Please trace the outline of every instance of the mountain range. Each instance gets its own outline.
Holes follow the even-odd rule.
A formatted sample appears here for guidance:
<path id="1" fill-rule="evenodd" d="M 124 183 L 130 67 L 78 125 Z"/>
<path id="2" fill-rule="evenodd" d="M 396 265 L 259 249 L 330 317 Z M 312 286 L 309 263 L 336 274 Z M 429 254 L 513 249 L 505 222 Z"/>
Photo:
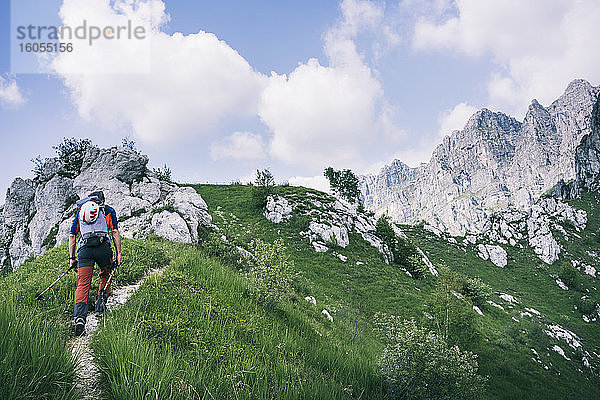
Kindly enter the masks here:
<path id="1" fill-rule="evenodd" d="M 483 108 L 472 115 L 463 129 L 446 136 L 433 152 L 430 161 L 413 168 L 396 159 L 375 175 L 361 176 L 360 186 L 365 207 L 378 215 L 387 214 L 400 223 L 416 223 L 424 221 L 436 228 L 454 235 L 485 232 L 489 227 L 490 218 L 495 212 L 510 206 L 525 211 L 546 192 L 556 189 L 563 198 L 578 193 L 577 186 L 590 187 L 598 177 L 598 124 L 593 138 L 593 111 L 600 89 L 581 79 L 570 82 L 562 95 L 546 108 L 536 100 L 532 101 L 523 120 L 519 121 L 511 116 Z"/>

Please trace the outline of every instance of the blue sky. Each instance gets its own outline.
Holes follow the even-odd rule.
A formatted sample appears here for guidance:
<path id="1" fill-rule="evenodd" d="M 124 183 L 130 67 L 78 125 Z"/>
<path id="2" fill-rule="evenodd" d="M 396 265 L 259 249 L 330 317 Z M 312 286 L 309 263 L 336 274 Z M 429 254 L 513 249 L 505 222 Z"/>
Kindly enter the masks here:
<path id="1" fill-rule="evenodd" d="M 225 182 L 249 177 L 256 168 L 270 167 L 277 180 L 322 186 L 321 171 L 328 166 L 353 168 L 358 173 L 373 172 L 396 157 L 412 165 L 426 161 L 442 136 L 462 127 L 470 115 L 481 106 L 501 110 L 521 119 L 532 98 L 546 105 L 560 95 L 570 80 L 583 77 L 596 86 L 600 80 L 600 53 L 590 34 L 600 19 L 600 5 L 594 1 L 533 0 L 528 2 L 483 0 L 422 0 L 382 1 L 353 0 L 236 1 L 131 0 L 46 0 L 43 16 L 75 25 L 80 18 L 111 23 L 124 15 L 147 27 L 152 50 L 149 73 L 122 75 L 107 71 L 114 63 L 135 64 L 130 51 L 98 45 L 71 58 L 59 56 L 50 74 L 27 74 L 11 70 L 10 1 L 0 0 L 0 131 L 5 152 L 0 173 L 0 193 L 4 193 L 15 176 L 29 177 L 34 156 L 53 156 L 51 147 L 65 137 L 88 137 L 101 146 L 117 145 L 126 136 L 133 138 L 142 151 L 150 156 L 151 166 L 169 165 L 178 181 Z M 104 73 L 71 74 L 88 71 L 90 65 Z M 100 54 L 100 63 L 90 60 Z"/>

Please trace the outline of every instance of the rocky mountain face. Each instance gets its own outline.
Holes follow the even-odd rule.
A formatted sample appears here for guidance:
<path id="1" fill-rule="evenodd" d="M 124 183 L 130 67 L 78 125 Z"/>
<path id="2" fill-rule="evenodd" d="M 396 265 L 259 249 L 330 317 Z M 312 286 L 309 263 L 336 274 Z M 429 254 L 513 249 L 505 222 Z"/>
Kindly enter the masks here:
<path id="1" fill-rule="evenodd" d="M 502 113 L 483 109 L 474 114 L 463 129 L 446 137 L 434 151 L 430 162 L 413 169 L 397 160 L 382 169 L 378 175 L 362 176 L 360 185 L 365 207 L 379 214 L 388 214 L 400 223 L 415 223 L 423 220 L 435 228 L 456 235 L 482 232 L 489 228 L 490 217 L 496 212 L 509 206 L 519 211 L 527 211 L 541 195 L 553 188 L 559 182 L 581 181 L 576 186 L 563 184 L 562 191 L 575 194 L 580 186 L 592 189 L 600 186 L 600 147 L 599 129 L 592 129 L 593 119 L 598 127 L 598 110 L 594 108 L 600 89 L 583 80 L 575 80 L 569 84 L 564 94 L 547 108 L 533 100 L 522 123 Z"/>
<path id="2" fill-rule="evenodd" d="M 592 191 L 596 191 L 600 190 L 600 97 L 594 107 L 592 117 L 592 132 L 588 135 L 584 136 L 576 150 L 575 162 L 577 178 L 574 185 L 578 191 L 587 190 Z"/>
<path id="3" fill-rule="evenodd" d="M 8 189 L 5 204 L 0 210 L 0 266 L 16 268 L 32 255 L 39 255 L 49 248 L 60 244 L 68 238 L 70 227 L 77 209 L 76 201 L 95 190 L 104 190 L 107 203 L 117 211 L 120 233 L 127 237 L 146 237 L 150 232 L 169 240 L 189 243 L 198 241 L 198 226 L 210 226 L 212 221 L 203 198 L 192 188 L 182 187 L 160 179 L 147 168 L 148 158 L 129 148 L 117 147 L 106 149 L 91 147 L 85 153 L 81 167 L 74 173 L 58 158 L 52 158 L 45 161 L 35 180 L 16 178 Z"/>

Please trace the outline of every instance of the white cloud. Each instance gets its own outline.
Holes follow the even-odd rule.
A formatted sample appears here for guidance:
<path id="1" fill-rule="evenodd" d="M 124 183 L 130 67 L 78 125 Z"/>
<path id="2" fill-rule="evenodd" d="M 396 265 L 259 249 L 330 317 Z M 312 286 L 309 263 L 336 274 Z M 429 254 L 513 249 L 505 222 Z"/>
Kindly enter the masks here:
<path id="1" fill-rule="evenodd" d="M 295 176 L 288 179 L 289 184 L 292 186 L 301 186 L 318 190 L 323 192 L 330 193 L 330 188 L 329 181 L 322 175 L 316 175 L 318 176 L 309 177 Z"/>
<path id="2" fill-rule="evenodd" d="M 212 144 L 210 149 L 213 160 L 228 159 L 242 160 L 243 159 L 259 159 L 265 157 L 264 145 L 262 137 L 260 135 L 249 132 L 234 132 L 233 134 L 219 141 Z"/>
<path id="3" fill-rule="evenodd" d="M 461 102 L 451 109 L 445 111 L 440 115 L 438 119 L 440 127 L 439 136 L 442 137 L 452 134 L 453 131 L 463 129 L 468 120 L 478 109 L 475 107 L 464 102 Z"/>
<path id="4" fill-rule="evenodd" d="M 11 108 L 15 108 L 23 105 L 26 101 L 21 92 L 14 77 L 6 77 L 0 76 L 0 104 L 4 108 L 8 109 Z"/>
<path id="5" fill-rule="evenodd" d="M 325 67 L 313 58 L 300 65 L 287 76 L 272 74 L 268 87 L 264 90 L 259 107 L 259 116 L 274 134 L 270 144 L 270 153 L 273 157 L 286 163 L 306 166 L 312 171 L 320 171 L 325 164 L 334 166 L 356 168 L 364 162 L 365 143 L 377 143 L 381 137 L 395 136 L 399 133 L 390 122 L 390 108 L 386 106 L 382 86 L 356 49 L 355 39 L 362 30 L 380 31 L 386 37 L 386 30 L 382 30 L 383 9 L 373 2 L 361 0 L 344 0 L 340 5 L 342 19 L 325 34 L 324 50 L 330 63 Z"/>
<path id="6" fill-rule="evenodd" d="M 439 23 L 425 19 L 418 20 L 412 41 L 415 48 L 458 52 L 474 57 L 490 55 L 497 68 L 490 78 L 488 89 L 491 105 L 515 113 L 521 113 L 533 97 L 546 104 L 560 95 L 570 81 L 576 78 L 582 78 L 596 82 L 600 81 L 600 58 L 595 35 L 600 17 L 600 2 L 593 0 L 568 1 L 560 0 L 455 0 L 456 14 Z"/>
<path id="7" fill-rule="evenodd" d="M 382 91 L 378 82 L 372 78 L 370 71 L 346 71 L 320 65 L 316 59 L 312 59 L 299 66 L 288 76 L 272 76 L 270 84 L 264 91 L 259 109 L 259 115 L 263 121 L 273 132 L 270 150 L 272 156 L 287 163 L 305 165 L 320 171 L 327 159 L 334 164 L 355 166 L 360 157 L 360 144 L 372 139 L 374 132 L 376 103 L 382 97 Z"/>
<path id="8" fill-rule="evenodd" d="M 64 0 L 60 13 L 63 22 L 72 25 L 80 24 L 84 15 L 89 24 L 110 25 L 121 25 L 123 20 L 128 18 L 147 27 L 147 37 L 151 47 L 151 61 L 149 73 L 124 74 L 104 73 L 74 74 L 70 72 L 89 69 L 99 73 L 97 63 L 110 72 L 119 66 L 137 65 L 142 68 L 137 59 L 138 53 L 129 51 L 131 46 L 104 46 L 97 42 L 81 57 L 77 52 L 63 53 L 53 61 L 52 67 L 63 79 L 81 116 L 111 125 L 130 125 L 136 137 L 147 143 L 161 143 L 184 137 L 200 135 L 213 131 L 224 119 L 256 116 L 258 100 L 267 78 L 256 72 L 242 56 L 213 34 L 201 31 L 195 34 L 184 35 L 180 33 L 168 35 L 160 31 L 160 27 L 169 19 L 162 0 L 115 0 L 111 6 L 111 0 Z"/>

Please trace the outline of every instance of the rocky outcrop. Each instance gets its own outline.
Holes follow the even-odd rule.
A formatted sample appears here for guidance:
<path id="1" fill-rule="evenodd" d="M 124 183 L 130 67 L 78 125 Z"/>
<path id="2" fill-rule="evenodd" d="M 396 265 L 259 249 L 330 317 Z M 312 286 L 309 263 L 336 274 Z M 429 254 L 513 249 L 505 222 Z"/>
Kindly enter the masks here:
<path id="1" fill-rule="evenodd" d="M 103 190 L 108 204 L 116 209 L 119 221 L 119 230 L 123 236 L 143 238 L 152 233 L 169 240 L 187 243 L 198 241 L 198 230 L 200 226 L 210 226 L 212 221 L 205 202 L 193 188 L 183 187 L 159 179 L 147 169 L 148 157 L 128 148 L 116 147 L 105 149 L 90 147 L 86 152 L 80 167 L 76 174 L 64 165 L 59 158 L 52 158 L 45 161 L 37 177 L 32 180 L 15 179 L 7 193 L 6 202 L 0 217 L 0 231 L 2 238 L 0 243 L 1 265 L 17 268 L 31 255 L 39 255 L 44 251 L 67 240 L 71 224 L 77 209 L 76 201 L 94 190 Z"/>
<path id="2" fill-rule="evenodd" d="M 558 181 L 569 182 L 577 177 L 592 189 L 600 176 L 599 129 L 592 129 L 593 121 L 599 120 L 598 111 L 592 112 L 600 89 L 583 80 L 575 80 L 569 84 L 563 95 L 546 108 L 533 99 L 522 123 L 502 113 L 483 109 L 473 115 L 462 130 L 453 132 L 434 150 L 430 162 L 413 169 L 397 160 L 382 169 L 379 174 L 362 177 L 360 185 L 365 207 L 377 214 L 387 214 L 400 223 L 415 223 L 424 220 L 430 225 L 454 235 L 482 232 L 495 211 L 511 206 L 518 211 L 527 210 L 540 196 L 554 187 Z"/>
<path id="3" fill-rule="evenodd" d="M 490 241 L 522 247 L 526 245 L 531 246 L 540 259 L 549 264 L 553 264 L 559 257 L 561 250 L 560 246 L 554 236 L 556 234 L 561 234 L 568 240 L 568 234 L 562 225 L 567 224 L 573 227 L 576 232 L 585 229 L 587 222 L 587 213 L 582 210 L 578 210 L 553 197 L 544 197 L 534 204 L 529 210 L 523 211 L 510 207 L 495 213 L 484 228 L 483 236 Z M 481 255 L 485 253 L 480 250 Z"/>
<path id="4" fill-rule="evenodd" d="M 277 195 L 268 195 L 264 216 L 272 222 L 278 223 L 288 220 L 295 214 L 307 219 L 306 227 L 300 234 L 308 239 L 310 243 L 317 252 L 326 252 L 332 247 L 346 248 L 350 242 L 350 233 L 354 231 L 381 253 L 385 261 L 389 263 L 393 260 L 393 256 L 387 247 L 379 237 L 375 235 L 376 227 L 376 222 L 375 218 L 357 210 L 356 206 L 323 193 L 319 194 L 310 192 L 303 196 L 295 194 L 289 194 L 285 196 Z"/>
<path id="5" fill-rule="evenodd" d="M 284 197 L 280 196 L 268 196 L 264 214 L 267 219 L 272 222 L 277 223 L 289 219 L 291 215 L 292 208 L 288 201 Z"/>
<path id="6" fill-rule="evenodd" d="M 494 264 L 499 267 L 504 268 L 507 264 L 507 254 L 505 250 L 501 247 L 497 245 L 478 244 L 478 256 L 485 260 L 490 260 Z"/>

